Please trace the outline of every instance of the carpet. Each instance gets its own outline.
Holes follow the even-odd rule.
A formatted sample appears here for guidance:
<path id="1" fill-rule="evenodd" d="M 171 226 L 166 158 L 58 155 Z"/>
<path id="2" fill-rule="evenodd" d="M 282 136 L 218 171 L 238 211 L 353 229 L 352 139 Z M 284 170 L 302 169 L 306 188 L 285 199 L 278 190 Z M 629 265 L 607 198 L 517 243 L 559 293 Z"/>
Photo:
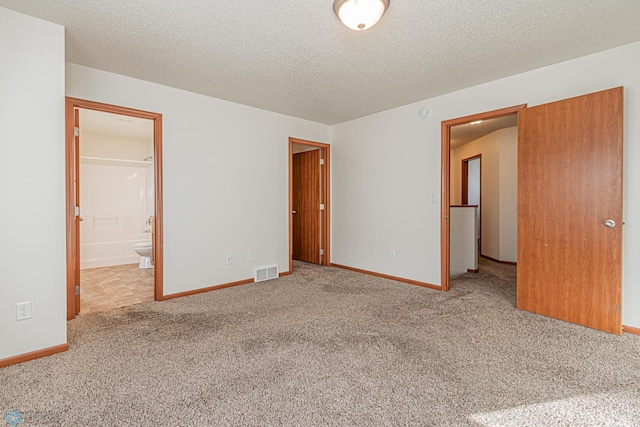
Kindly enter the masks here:
<path id="1" fill-rule="evenodd" d="M 221 425 L 348 426 L 627 426 L 640 425 L 640 337 L 627 334 L 616 336 L 515 309 L 515 267 L 482 260 L 479 274 L 467 273 L 451 281 L 451 291 L 446 293 L 344 270 L 296 262 L 292 276 L 160 302 L 148 302 L 107 312 L 83 314 L 68 323 L 70 348 L 67 352 L 1 369 L 0 417 L 21 416 L 21 426 L 40 425 L 85 426 L 216 426 Z"/>

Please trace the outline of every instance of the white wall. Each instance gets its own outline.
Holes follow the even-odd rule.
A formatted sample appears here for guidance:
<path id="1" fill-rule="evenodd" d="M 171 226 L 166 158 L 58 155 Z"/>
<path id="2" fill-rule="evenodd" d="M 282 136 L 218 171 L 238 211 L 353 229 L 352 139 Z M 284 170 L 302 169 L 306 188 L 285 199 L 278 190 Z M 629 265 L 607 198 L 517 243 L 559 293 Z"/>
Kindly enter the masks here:
<path id="1" fill-rule="evenodd" d="M 441 121 L 525 103 L 531 106 L 619 86 L 625 86 L 625 141 L 624 212 L 625 216 L 623 270 L 623 323 L 629 326 L 640 327 L 640 265 L 640 226 L 634 222 L 640 217 L 640 168 L 629 167 L 640 160 L 640 122 L 634 118 L 640 117 L 640 42 L 621 47 L 477 86 L 340 124 L 332 128 L 333 207 L 332 224 L 332 262 L 440 285 L 440 204 L 432 202 L 432 194 L 440 194 L 440 141 Z M 433 113 L 430 119 L 420 119 L 418 112 L 421 106 L 431 106 Z M 397 261 L 387 260 L 389 247 L 396 248 Z"/>
<path id="2" fill-rule="evenodd" d="M 480 195 L 481 191 L 480 184 L 480 175 L 481 171 L 480 165 L 481 161 L 480 158 L 476 158 L 467 162 L 467 170 L 468 174 L 467 179 L 467 204 L 480 206 Z"/>
<path id="3" fill-rule="evenodd" d="M 64 27 L 0 8 L 0 161 L 0 343 L 0 359 L 66 343 L 65 222 L 64 97 Z M 32 319 L 16 322 L 16 302 L 32 302 Z"/>
<path id="4" fill-rule="evenodd" d="M 455 277 L 468 272 L 468 270 L 477 270 L 478 266 L 477 235 L 478 228 L 477 213 L 478 207 L 450 207 L 450 214 L 451 229 L 450 238 L 450 277 Z"/>
<path id="5" fill-rule="evenodd" d="M 80 156 L 97 157 L 115 159 L 121 159 L 141 161 L 146 158 L 153 155 L 153 121 L 149 119 L 150 125 L 150 137 L 147 139 L 127 138 L 110 135 L 104 135 L 82 131 L 82 114 L 80 114 Z"/>
<path id="6" fill-rule="evenodd" d="M 289 236 L 288 232 L 288 138 L 292 137 L 319 142 L 329 142 L 331 128 L 327 126 L 168 87 L 67 63 L 67 96 L 161 113 L 163 118 L 164 286 L 165 295 L 251 278 L 254 267 L 278 263 L 281 271 L 288 271 Z M 249 250 L 254 253 L 254 262 L 248 264 L 246 255 Z M 233 265 L 224 265 L 227 253 L 233 256 Z"/>
<path id="7" fill-rule="evenodd" d="M 468 175 L 467 178 L 467 204 L 477 206 L 476 213 L 476 221 L 477 225 L 476 230 L 475 243 L 476 247 L 480 238 L 480 225 L 481 195 L 480 197 L 481 189 L 481 162 L 480 157 L 467 162 Z"/>
<path id="8" fill-rule="evenodd" d="M 517 150 L 518 132 L 517 127 L 513 127 L 500 130 L 500 168 L 499 172 L 500 176 L 500 240 L 499 244 L 500 250 L 498 259 L 502 261 L 517 262 Z"/>

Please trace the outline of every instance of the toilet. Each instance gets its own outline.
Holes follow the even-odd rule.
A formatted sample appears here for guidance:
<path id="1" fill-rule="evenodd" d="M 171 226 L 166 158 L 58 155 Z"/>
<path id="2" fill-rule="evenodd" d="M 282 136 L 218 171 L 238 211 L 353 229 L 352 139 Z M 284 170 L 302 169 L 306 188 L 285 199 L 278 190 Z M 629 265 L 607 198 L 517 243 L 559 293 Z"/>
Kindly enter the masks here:
<path id="1" fill-rule="evenodd" d="M 141 256 L 139 267 L 142 269 L 153 268 L 151 260 L 152 247 L 152 243 L 150 242 L 138 243 L 134 244 L 133 247 L 137 254 Z"/>

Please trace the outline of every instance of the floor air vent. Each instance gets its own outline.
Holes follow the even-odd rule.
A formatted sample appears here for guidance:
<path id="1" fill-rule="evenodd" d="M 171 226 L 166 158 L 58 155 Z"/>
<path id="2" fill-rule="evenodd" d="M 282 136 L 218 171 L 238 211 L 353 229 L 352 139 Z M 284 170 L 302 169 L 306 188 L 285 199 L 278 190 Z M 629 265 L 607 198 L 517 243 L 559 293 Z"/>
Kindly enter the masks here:
<path id="1" fill-rule="evenodd" d="M 270 265 L 268 266 L 264 266 L 256 268 L 255 271 L 254 282 L 259 282 L 274 279 L 279 277 L 278 265 Z"/>

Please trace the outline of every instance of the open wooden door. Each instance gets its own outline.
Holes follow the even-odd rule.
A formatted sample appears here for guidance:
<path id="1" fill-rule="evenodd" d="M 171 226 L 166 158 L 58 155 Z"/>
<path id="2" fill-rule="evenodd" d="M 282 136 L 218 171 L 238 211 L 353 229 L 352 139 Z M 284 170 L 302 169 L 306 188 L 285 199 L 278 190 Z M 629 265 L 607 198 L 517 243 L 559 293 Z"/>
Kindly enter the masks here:
<path id="1" fill-rule="evenodd" d="M 293 232 L 293 247 L 292 258 L 298 260 L 321 265 L 321 192 L 321 149 L 314 150 L 293 154 L 292 175 L 292 210 Z"/>
<path id="2" fill-rule="evenodd" d="M 622 193 L 623 132 L 623 87 L 520 110 L 518 120 L 518 264 L 517 306 L 521 309 L 616 334 L 621 334 Z"/>

